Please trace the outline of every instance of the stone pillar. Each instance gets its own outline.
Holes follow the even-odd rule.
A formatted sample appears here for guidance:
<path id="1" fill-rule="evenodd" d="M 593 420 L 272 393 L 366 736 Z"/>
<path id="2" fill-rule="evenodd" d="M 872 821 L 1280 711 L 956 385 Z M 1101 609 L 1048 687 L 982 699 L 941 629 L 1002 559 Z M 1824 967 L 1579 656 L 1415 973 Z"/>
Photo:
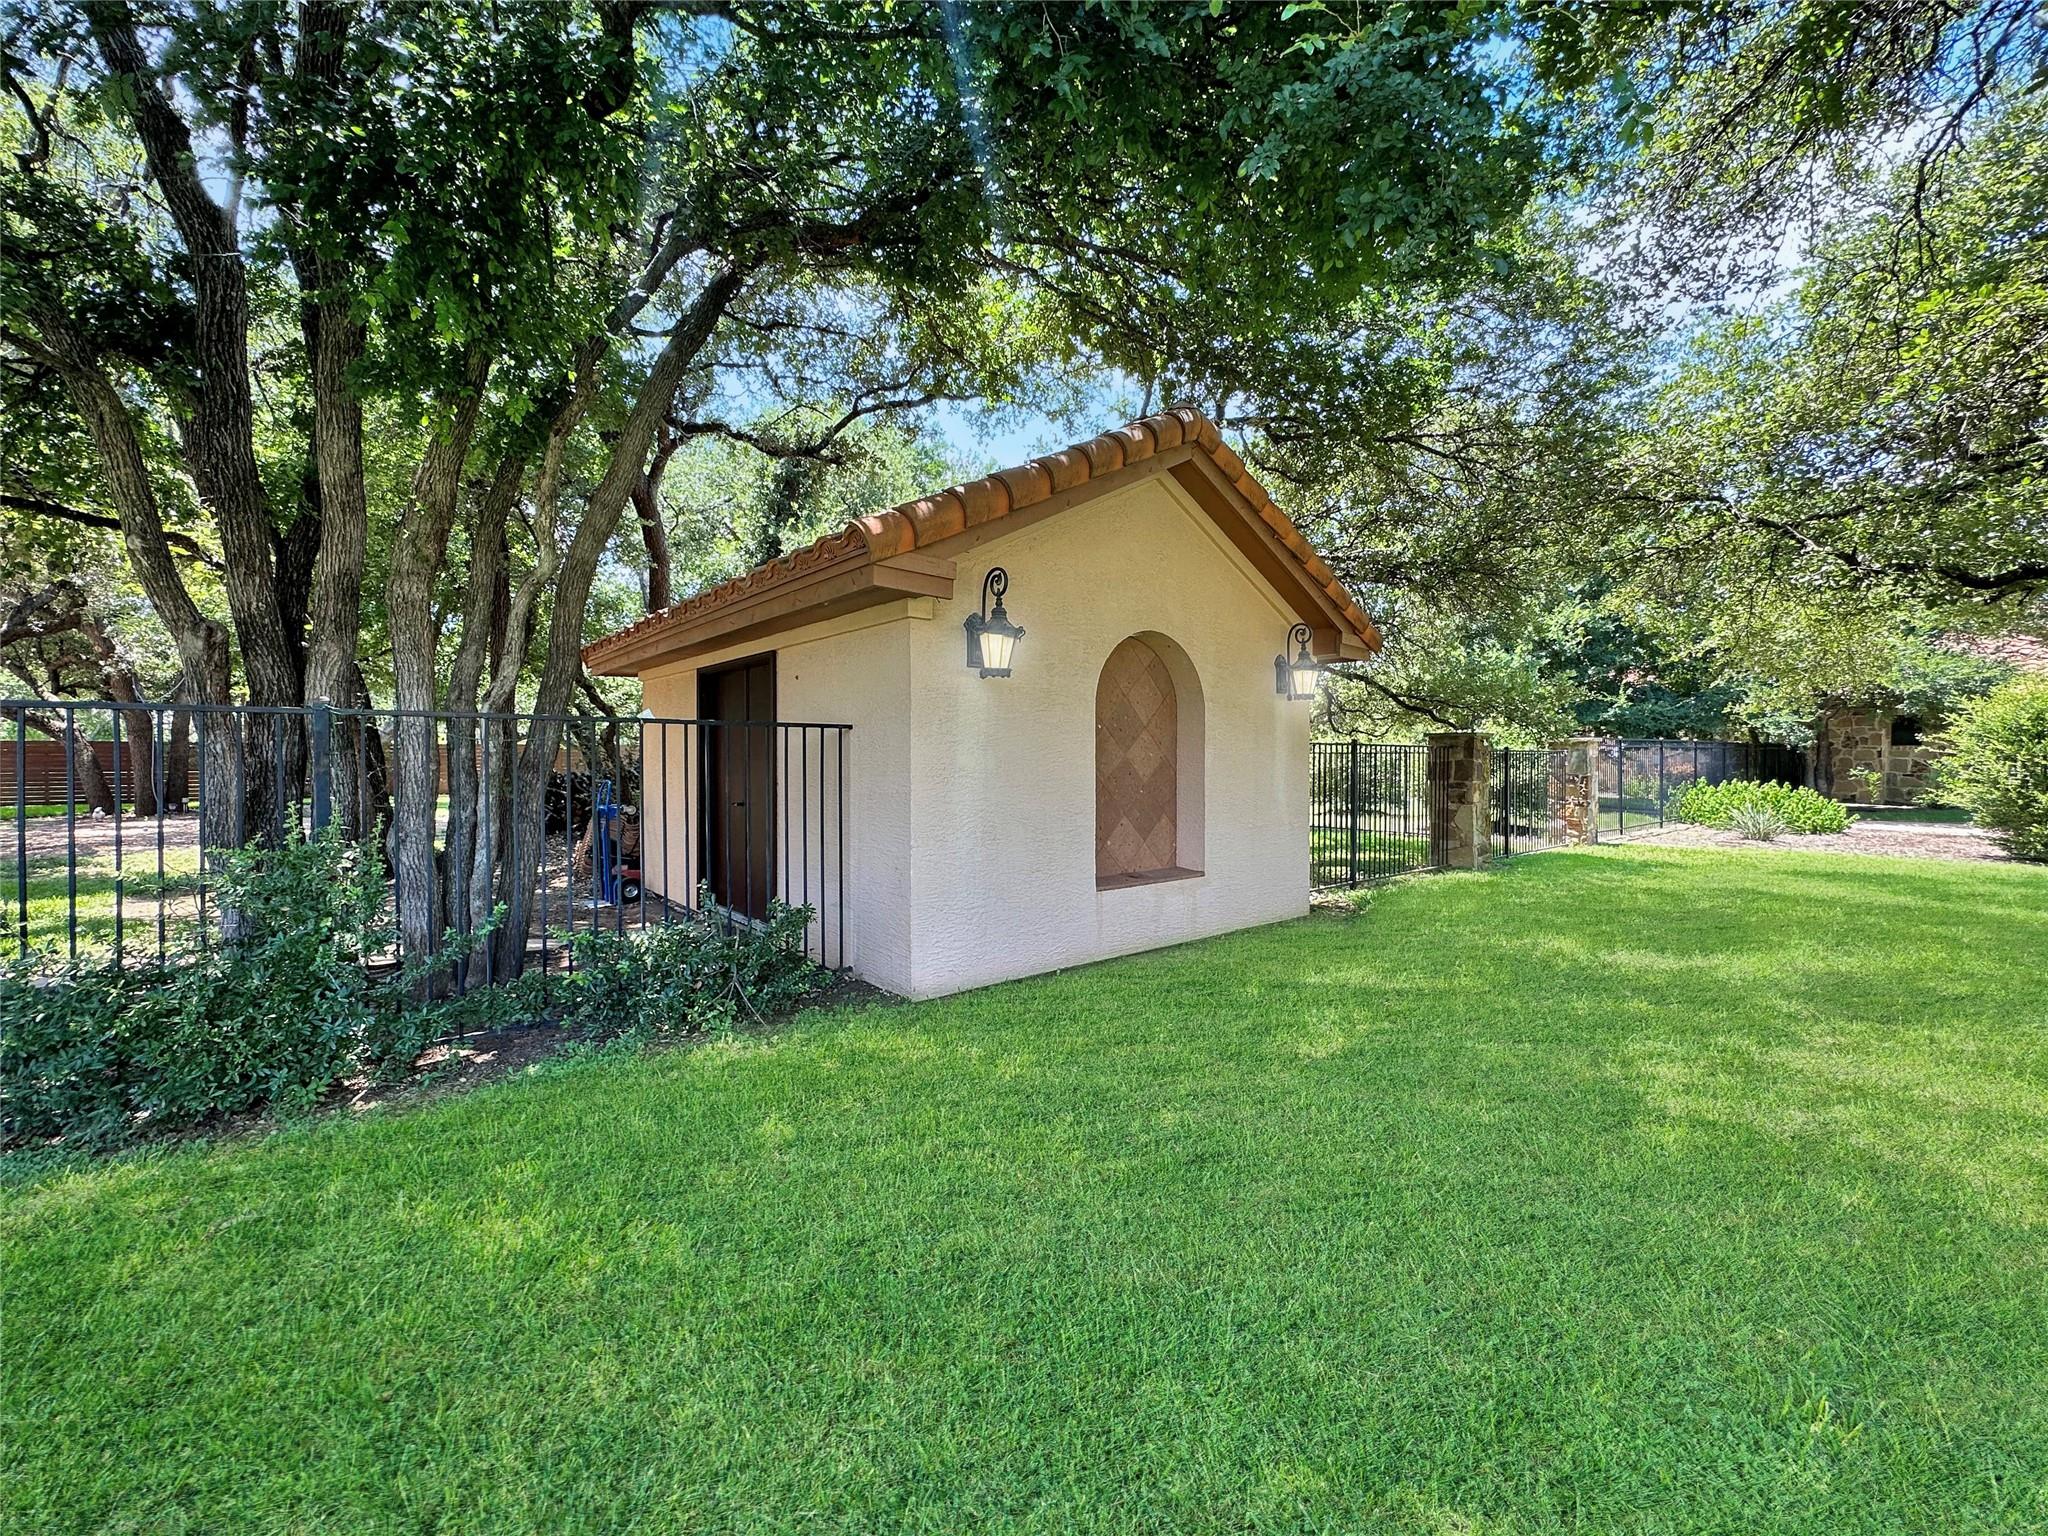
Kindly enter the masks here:
<path id="1" fill-rule="evenodd" d="M 1580 737 L 1551 743 L 1548 795 L 1551 818 L 1559 825 L 1554 839 L 1567 847 L 1596 844 L 1599 821 L 1598 769 L 1600 744 L 1598 737 Z"/>
<path id="2" fill-rule="evenodd" d="M 1432 866 L 1443 869 L 1475 869 L 1484 867 L 1492 854 L 1492 816 L 1491 812 L 1492 748 L 1486 738 L 1478 734 L 1445 732 L 1427 735 L 1427 778 L 1430 795 L 1430 853 Z"/>

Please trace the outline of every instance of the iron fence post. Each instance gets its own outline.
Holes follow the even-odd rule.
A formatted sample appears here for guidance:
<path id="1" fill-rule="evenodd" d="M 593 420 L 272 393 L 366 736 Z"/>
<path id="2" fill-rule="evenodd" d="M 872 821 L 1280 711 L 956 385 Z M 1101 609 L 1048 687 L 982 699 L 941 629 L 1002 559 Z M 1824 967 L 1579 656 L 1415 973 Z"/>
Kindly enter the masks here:
<path id="1" fill-rule="evenodd" d="M 1626 743 L 1618 738 L 1616 742 L 1617 836 L 1626 837 Z"/>
<path id="2" fill-rule="evenodd" d="M 324 701 L 313 701 L 309 708 L 309 742 L 312 761 L 312 833 L 316 838 L 328 827 L 331 818 L 332 790 L 330 754 L 331 732 L 331 712 L 329 704 Z"/>
<path id="3" fill-rule="evenodd" d="M 1360 744 L 1355 737 L 1349 744 L 1349 774 L 1347 788 L 1348 826 L 1348 850 L 1347 857 L 1348 885 L 1355 887 L 1358 881 L 1360 794 Z"/>
<path id="4" fill-rule="evenodd" d="M 30 950 L 26 822 L 27 816 L 26 773 L 26 710 L 15 711 L 16 734 L 14 758 L 15 791 L 14 822 L 16 861 L 15 877 L 19 949 L 20 956 L 26 960 Z"/>

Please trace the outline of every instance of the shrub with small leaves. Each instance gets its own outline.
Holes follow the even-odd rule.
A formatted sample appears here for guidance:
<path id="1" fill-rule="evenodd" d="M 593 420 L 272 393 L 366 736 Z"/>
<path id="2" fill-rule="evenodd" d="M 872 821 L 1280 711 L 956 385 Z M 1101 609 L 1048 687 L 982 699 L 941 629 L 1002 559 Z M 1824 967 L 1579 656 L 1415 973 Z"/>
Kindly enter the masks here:
<path id="1" fill-rule="evenodd" d="M 1738 810 L 1759 810 L 1771 812 L 1789 833 L 1806 835 L 1835 834 L 1846 831 L 1850 818 L 1845 807 L 1810 788 L 1774 782 L 1731 780 L 1716 784 L 1695 783 L 1688 787 L 1675 804 L 1679 820 L 1727 830 Z"/>
<path id="2" fill-rule="evenodd" d="M 372 981 L 363 959 L 384 947 L 382 871 L 337 836 L 212 853 L 208 885 L 216 909 L 233 914 L 232 937 L 199 952 L 173 953 L 161 964 L 119 966 L 105 957 L 18 965 L 0 973 L 0 1141 L 52 1140 L 89 1147 L 105 1147 L 146 1131 L 186 1128 L 237 1112 L 310 1107 L 343 1078 L 367 1066 L 416 1051 L 423 1022 L 395 988 Z"/>
<path id="3" fill-rule="evenodd" d="M 685 914 L 677 920 L 630 933 L 585 932 L 571 938 L 577 968 L 567 982 L 563 1022 L 587 1037 L 600 1039 L 625 1034 L 664 1038 L 721 1031 L 783 1011 L 818 989 L 829 975 L 806 957 L 805 938 L 813 910 L 773 903 L 761 924 L 736 921 L 729 927 L 715 915 Z M 708 892 L 699 896 L 705 913 L 713 912 Z"/>
<path id="4" fill-rule="evenodd" d="M 578 965 L 570 978 L 545 978 L 539 970 L 456 997 L 432 994 L 415 968 L 377 977 L 369 960 L 390 950 L 384 875 L 371 854 L 332 835 L 313 840 L 211 853 L 207 887 L 217 910 L 232 913 L 232 938 L 155 963 L 121 966 L 104 957 L 0 967 L 0 1146 L 43 1141 L 97 1151 L 152 1133 L 200 1126 L 233 1114 L 310 1108 L 348 1077 L 403 1077 L 429 1043 L 460 1031 L 541 1021 L 550 1006 L 587 1041 L 613 1041 L 712 1033 L 787 1010 L 819 988 L 829 975 L 807 958 L 805 940 L 812 910 L 774 904 L 762 924 L 692 916 L 634 934 L 582 933 L 570 940 Z"/>
<path id="5" fill-rule="evenodd" d="M 2048 676 L 2023 676 L 1960 706 L 1937 742 L 1946 751 L 1934 769 L 1936 786 L 1948 800 L 1971 811 L 1974 822 L 1991 830 L 2005 849 L 2019 859 L 2048 862 Z"/>

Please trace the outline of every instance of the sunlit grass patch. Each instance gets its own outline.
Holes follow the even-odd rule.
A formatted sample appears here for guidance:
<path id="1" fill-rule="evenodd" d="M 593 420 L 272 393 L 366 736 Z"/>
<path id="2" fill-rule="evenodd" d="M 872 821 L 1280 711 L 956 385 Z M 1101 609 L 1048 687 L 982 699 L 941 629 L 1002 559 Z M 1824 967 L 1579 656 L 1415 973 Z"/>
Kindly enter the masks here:
<path id="1" fill-rule="evenodd" d="M 9 1526 L 26 1530 L 534 1531 L 705 1530 L 2033 1531 L 2048 1522 L 2048 870 L 1785 853 L 1767 860 L 1635 847 L 1534 857 L 1490 875 L 1422 878 L 1379 890 L 1359 916 L 1325 916 L 916 1006 L 810 1016 L 776 1035 L 647 1057 L 581 1061 L 410 1112 L 302 1127 L 262 1140 L 30 1174 L 3 1206 Z"/>

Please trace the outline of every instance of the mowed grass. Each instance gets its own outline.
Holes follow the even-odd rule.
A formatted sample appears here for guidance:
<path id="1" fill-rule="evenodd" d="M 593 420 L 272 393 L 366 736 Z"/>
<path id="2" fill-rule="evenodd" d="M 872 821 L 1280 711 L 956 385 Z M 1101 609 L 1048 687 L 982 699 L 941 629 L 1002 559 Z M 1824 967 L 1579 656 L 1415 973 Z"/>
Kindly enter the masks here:
<path id="1" fill-rule="evenodd" d="M 765 1039 L 564 1067 L 419 1109 L 21 1180 L 5 1207 L 6 1528 L 27 1532 L 1310 1531 L 2039 1531 L 2048 1527 L 2048 871 L 2024 867 L 1639 848 L 1533 856 L 1495 874 L 1428 877 L 1379 892 L 1360 917 L 1322 917 L 921 1006 L 814 1017 Z"/>
<path id="2" fill-rule="evenodd" d="M 198 897 L 177 883 L 199 871 L 199 850 L 190 846 L 165 850 L 163 885 L 158 884 L 155 843 L 139 841 L 127 847 L 118 865 L 111 849 L 81 850 L 72 861 L 64 853 L 33 855 L 26 861 L 26 882 L 10 848 L 0 868 L 0 934 L 7 942 L 6 956 L 13 958 L 24 926 L 29 950 L 53 957 L 69 955 L 75 942 L 79 954 L 114 954 L 117 920 L 125 953 L 154 955 L 158 940 L 158 907 L 162 907 L 166 944 L 172 948 L 193 943 L 198 914 Z"/>

